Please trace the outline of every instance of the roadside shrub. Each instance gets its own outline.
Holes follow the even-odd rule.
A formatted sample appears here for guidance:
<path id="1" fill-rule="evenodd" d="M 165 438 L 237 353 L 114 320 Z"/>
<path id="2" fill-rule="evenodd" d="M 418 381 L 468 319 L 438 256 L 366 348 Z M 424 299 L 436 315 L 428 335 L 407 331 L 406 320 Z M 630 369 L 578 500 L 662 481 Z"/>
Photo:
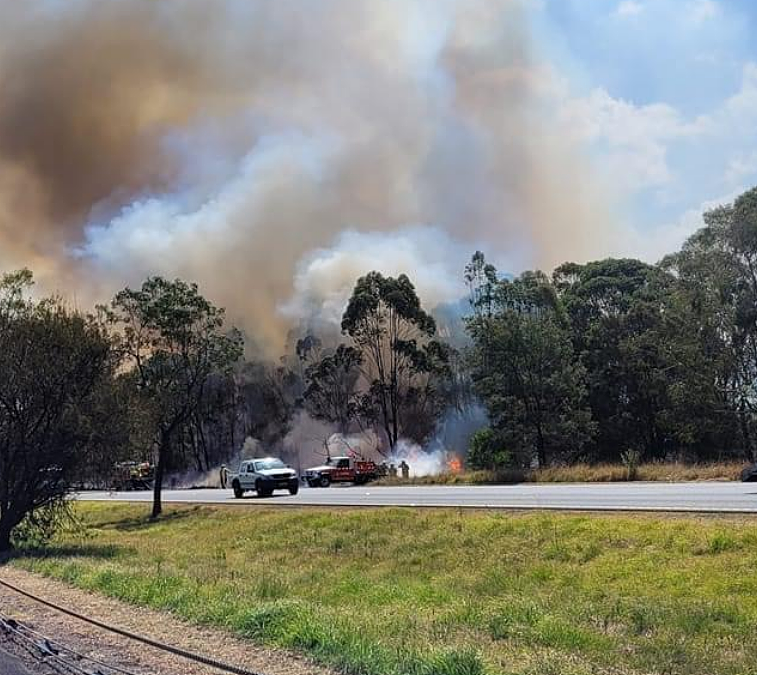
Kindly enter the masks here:
<path id="1" fill-rule="evenodd" d="M 623 465 L 627 471 L 627 480 L 632 481 L 637 480 L 638 476 L 638 471 L 641 459 L 641 453 L 637 450 L 633 449 L 629 449 L 621 453 L 621 460 Z"/>
<path id="2" fill-rule="evenodd" d="M 76 517 L 69 501 L 56 500 L 28 513 L 22 522 L 14 528 L 11 539 L 14 546 L 32 549 L 40 547 L 47 543 L 57 532 L 65 530 L 71 532 L 83 532 L 83 527 Z"/>
<path id="3" fill-rule="evenodd" d="M 507 467 L 512 464 L 512 454 L 505 448 L 503 439 L 492 428 L 484 428 L 474 433 L 470 440 L 467 462 L 470 468 L 476 470 L 487 470 L 491 471 Z"/>

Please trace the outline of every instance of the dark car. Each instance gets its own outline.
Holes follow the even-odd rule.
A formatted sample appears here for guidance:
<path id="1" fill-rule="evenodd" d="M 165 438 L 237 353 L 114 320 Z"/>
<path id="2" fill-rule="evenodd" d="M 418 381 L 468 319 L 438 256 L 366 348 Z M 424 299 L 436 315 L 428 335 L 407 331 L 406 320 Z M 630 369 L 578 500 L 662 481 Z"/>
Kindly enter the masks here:
<path id="1" fill-rule="evenodd" d="M 744 482 L 757 482 L 757 463 L 751 466 L 744 469 L 741 473 L 741 480 Z"/>

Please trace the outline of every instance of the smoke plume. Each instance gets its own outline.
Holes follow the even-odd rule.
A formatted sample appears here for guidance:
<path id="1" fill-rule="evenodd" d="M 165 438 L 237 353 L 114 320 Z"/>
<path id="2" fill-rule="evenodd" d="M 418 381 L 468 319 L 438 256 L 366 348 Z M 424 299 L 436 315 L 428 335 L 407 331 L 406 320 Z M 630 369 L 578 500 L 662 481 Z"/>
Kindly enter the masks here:
<path id="1" fill-rule="evenodd" d="M 607 216 L 577 153 L 568 145 L 548 112 L 553 78 L 532 53 L 526 16 L 519 0 L 231 0 L 110 0 L 29 0 L 0 6 L 0 266 L 31 266 L 46 289 L 63 291 L 83 303 L 106 300 L 115 290 L 155 273 L 191 279 L 262 347 L 276 352 L 295 316 L 339 313 L 339 302 L 356 275 L 374 268 L 416 276 L 424 299 L 453 292 L 463 261 L 478 246 L 514 269 L 585 257 L 604 250 Z"/>

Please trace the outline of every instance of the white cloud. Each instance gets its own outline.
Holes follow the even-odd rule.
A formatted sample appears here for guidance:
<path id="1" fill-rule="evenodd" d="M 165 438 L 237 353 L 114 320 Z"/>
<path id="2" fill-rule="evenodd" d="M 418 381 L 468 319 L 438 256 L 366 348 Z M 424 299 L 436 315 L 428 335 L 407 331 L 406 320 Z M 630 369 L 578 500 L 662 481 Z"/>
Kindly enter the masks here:
<path id="1" fill-rule="evenodd" d="M 693 234 L 704 226 L 703 214 L 722 205 L 731 203 L 746 189 L 742 186 L 720 197 L 704 201 L 697 206 L 686 210 L 677 221 L 656 228 L 651 236 L 649 232 L 634 231 L 629 234 L 625 250 L 628 254 L 649 262 L 657 262 L 666 255 L 680 249 L 681 245 Z"/>
<path id="2" fill-rule="evenodd" d="M 746 178 L 757 174 L 757 151 L 741 152 L 730 158 L 726 171 L 724 179 L 726 184 L 731 185 L 738 183 L 743 183 Z"/>
<path id="3" fill-rule="evenodd" d="M 715 18 L 720 14 L 720 5 L 714 0 L 693 0 L 687 4 L 686 10 L 686 14 L 693 23 L 702 23 Z"/>
<path id="4" fill-rule="evenodd" d="M 732 133 L 738 130 L 754 133 L 754 119 L 757 112 L 757 63 L 749 62 L 743 66 L 742 84 L 739 92 L 727 100 L 722 109 L 715 118 Z"/>
<path id="5" fill-rule="evenodd" d="M 637 16 L 644 11 L 644 6 L 635 0 L 623 0 L 616 8 L 613 15 L 620 17 L 628 17 Z"/>
<path id="6" fill-rule="evenodd" d="M 671 149 L 677 144 L 687 143 L 688 150 L 699 155 L 717 171 L 716 162 L 720 162 L 723 179 L 730 188 L 757 171 L 757 151 L 749 151 L 757 141 L 757 129 L 754 124 L 757 113 L 757 63 L 750 62 L 743 65 L 742 83 L 738 91 L 707 113 L 687 118 L 682 111 L 666 103 L 637 104 L 631 101 L 613 97 L 606 89 L 598 88 L 585 97 L 571 99 L 564 89 L 557 104 L 559 124 L 573 140 L 591 147 L 595 159 L 605 175 L 628 196 L 647 188 L 672 189 L 678 173 L 678 167 L 670 162 Z M 691 167 L 680 166 L 681 175 Z M 659 196 L 665 201 L 665 193 Z"/>
<path id="7" fill-rule="evenodd" d="M 614 98 L 604 89 L 595 89 L 588 97 L 566 100 L 561 107 L 560 114 L 562 122 L 578 140 L 594 145 L 604 155 L 604 159 L 615 183 L 630 192 L 650 187 L 663 185 L 671 181 L 672 175 L 667 159 L 667 147 L 670 141 L 696 133 L 697 129 L 686 121 L 678 110 L 670 105 L 659 103 L 640 106 L 625 100 Z"/>

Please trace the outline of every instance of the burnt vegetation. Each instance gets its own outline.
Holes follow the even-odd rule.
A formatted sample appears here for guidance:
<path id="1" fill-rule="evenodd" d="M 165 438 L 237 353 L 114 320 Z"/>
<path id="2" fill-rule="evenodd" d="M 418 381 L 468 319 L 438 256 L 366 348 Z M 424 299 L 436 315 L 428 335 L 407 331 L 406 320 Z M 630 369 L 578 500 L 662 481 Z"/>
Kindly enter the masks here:
<path id="1" fill-rule="evenodd" d="M 378 453 L 389 453 L 403 438 L 422 445 L 434 438 L 444 417 L 483 407 L 489 420 L 458 453 L 468 452 L 468 468 L 528 470 L 573 464 L 662 462 L 756 461 L 757 449 L 757 192 L 755 188 L 728 205 L 705 214 L 705 226 L 675 252 L 654 265 L 631 259 L 608 259 L 581 264 L 565 263 L 550 273 L 528 271 L 515 278 L 503 276 L 478 251 L 463 272 L 469 291 L 468 312 L 458 321 L 464 330 L 439 329 L 434 308 L 423 308 L 409 276 L 387 277 L 374 271 L 358 279 L 344 312 L 339 336 L 292 331 L 288 352 L 275 362 L 244 354 L 244 337 L 226 322 L 225 315 L 188 282 L 151 277 L 138 289 L 126 288 L 90 315 L 75 311 L 59 298 L 36 298 L 29 292 L 33 278 L 28 270 L 5 275 L 0 284 L 0 550 L 32 531 L 55 524 L 71 488 L 107 486 L 114 463 L 126 460 L 156 463 L 154 517 L 160 515 L 163 483 L 181 471 L 206 472 L 237 455 L 246 438 L 256 439 L 264 450 L 292 459 L 286 439 L 302 414 L 341 434 L 372 433 Z"/>

